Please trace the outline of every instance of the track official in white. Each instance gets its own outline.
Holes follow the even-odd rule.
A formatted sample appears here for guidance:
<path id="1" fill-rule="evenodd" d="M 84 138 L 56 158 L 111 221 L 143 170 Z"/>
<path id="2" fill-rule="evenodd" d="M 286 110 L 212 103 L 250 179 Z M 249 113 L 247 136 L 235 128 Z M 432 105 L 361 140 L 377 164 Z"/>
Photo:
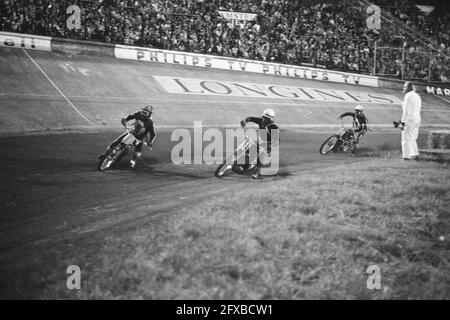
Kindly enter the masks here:
<path id="1" fill-rule="evenodd" d="M 421 97 L 415 92 L 416 88 L 411 82 L 406 82 L 403 87 L 403 92 L 406 92 L 402 105 L 403 112 L 402 115 L 401 122 L 403 126 L 402 137 L 402 156 L 404 160 L 416 159 L 419 154 L 417 142 L 418 135 L 421 122 Z"/>

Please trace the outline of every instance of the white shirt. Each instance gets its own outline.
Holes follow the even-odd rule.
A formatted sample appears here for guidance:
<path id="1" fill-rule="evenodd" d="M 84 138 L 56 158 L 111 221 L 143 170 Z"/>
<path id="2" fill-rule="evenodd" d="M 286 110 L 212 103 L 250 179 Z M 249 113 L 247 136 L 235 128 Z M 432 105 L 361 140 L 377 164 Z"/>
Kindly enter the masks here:
<path id="1" fill-rule="evenodd" d="M 421 119 L 421 114 L 420 116 L 421 108 L 421 98 L 415 91 L 411 91 L 407 93 L 406 92 L 404 99 L 402 103 L 403 114 L 402 115 L 401 122 L 403 122 L 407 124 L 410 123 L 420 123 Z"/>

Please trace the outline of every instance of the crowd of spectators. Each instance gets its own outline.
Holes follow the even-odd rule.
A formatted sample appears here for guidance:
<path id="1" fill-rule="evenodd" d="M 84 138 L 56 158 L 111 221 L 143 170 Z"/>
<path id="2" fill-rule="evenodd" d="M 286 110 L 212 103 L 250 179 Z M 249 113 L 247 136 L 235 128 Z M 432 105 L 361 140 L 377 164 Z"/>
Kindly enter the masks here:
<path id="1" fill-rule="evenodd" d="M 384 12 L 388 12 L 394 19 L 393 23 L 384 23 L 383 35 L 392 43 L 393 38 L 397 43 L 406 42 L 404 57 L 405 67 L 405 78 L 411 78 L 428 79 L 428 75 L 431 74 L 431 80 L 450 82 L 449 64 L 450 46 L 450 4 L 440 4 L 434 8 L 429 6 L 417 6 L 413 2 L 406 0 L 374 0 L 374 3 L 380 7 Z M 397 51 L 397 58 L 389 63 L 391 66 L 401 60 L 401 52 Z M 399 21 L 401 26 L 406 26 L 401 31 L 395 22 Z M 427 43 L 423 43 L 422 39 L 427 39 Z"/>
<path id="2" fill-rule="evenodd" d="M 331 69 L 359 73 L 374 74 L 374 57 L 376 55 L 376 73 L 411 79 L 449 82 L 450 74 L 448 61 L 450 40 L 449 11 L 437 9 L 427 15 L 404 0 L 380 0 L 374 2 L 400 21 L 400 26 L 382 20 L 382 30 L 369 30 L 366 25 L 366 10 L 358 1 L 344 0 L 313 1 L 309 0 L 101 0 L 97 1 L 83 0 L 62 1 L 48 0 L 5 0 L 0 3 L 1 20 L 0 30 L 136 45 L 282 63 L 310 65 Z M 228 21 L 219 14 L 218 10 L 257 13 L 256 21 Z M 434 41 L 434 48 L 427 47 L 410 32 L 405 32 L 401 25 L 406 25 Z M 74 18 L 79 20 L 81 29 L 68 28 L 68 20 L 70 26 L 75 26 Z M 77 5 L 81 10 L 76 12 L 70 5 Z M 374 55 L 375 39 L 379 48 Z"/>

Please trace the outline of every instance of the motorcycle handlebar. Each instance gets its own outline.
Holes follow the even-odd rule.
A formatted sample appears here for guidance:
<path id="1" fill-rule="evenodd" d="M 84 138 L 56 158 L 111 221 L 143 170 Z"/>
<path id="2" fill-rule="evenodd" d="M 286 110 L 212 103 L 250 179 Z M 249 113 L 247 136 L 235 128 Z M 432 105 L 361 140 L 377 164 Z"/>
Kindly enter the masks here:
<path id="1" fill-rule="evenodd" d="M 341 121 L 341 126 L 344 127 L 343 118 L 342 118 L 338 117 L 340 118 L 336 118 Z M 365 131 L 372 132 L 372 130 L 368 128 L 366 128 Z M 353 124 L 352 127 L 354 129 L 357 127 Z"/>

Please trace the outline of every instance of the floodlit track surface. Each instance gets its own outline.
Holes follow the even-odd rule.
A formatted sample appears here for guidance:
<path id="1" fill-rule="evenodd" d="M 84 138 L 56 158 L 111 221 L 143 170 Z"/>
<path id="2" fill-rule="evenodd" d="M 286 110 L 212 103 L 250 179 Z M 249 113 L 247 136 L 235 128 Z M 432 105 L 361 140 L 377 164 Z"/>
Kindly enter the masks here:
<path id="1" fill-rule="evenodd" d="M 64 266 L 74 263 L 84 264 L 90 261 L 67 261 L 74 252 L 88 252 L 94 255 L 97 249 L 110 238 L 133 234 L 135 230 L 148 225 L 156 225 L 166 217 L 196 206 L 201 201 L 225 194 L 231 189 L 261 188 L 275 179 L 289 179 L 289 175 L 300 175 L 305 171 L 369 160 L 373 154 L 381 150 L 398 150 L 400 146 L 400 131 L 376 132 L 365 136 L 360 145 L 360 153 L 355 157 L 338 154 L 323 156 L 318 153 L 319 146 L 333 132 L 321 133 L 286 131 L 281 132 L 281 168 L 278 176 L 253 181 L 247 176 L 235 176 L 225 179 L 214 178 L 215 165 L 173 165 L 170 155 L 174 143 L 170 138 L 170 131 L 160 132 L 152 152 L 144 148 L 143 158 L 134 171 L 127 167 L 128 155 L 115 169 L 104 172 L 96 171 L 97 157 L 119 133 L 120 118 L 144 104 L 150 103 L 156 106 L 155 120 L 158 125 L 192 127 L 192 121 L 202 119 L 207 126 L 237 124 L 246 115 L 258 115 L 266 107 L 275 108 L 280 125 L 335 125 L 338 114 L 351 108 L 353 104 L 323 103 L 317 104 L 281 99 L 228 99 L 211 96 L 206 97 L 170 95 L 154 82 L 153 75 L 189 77 L 209 79 L 341 89 L 360 90 L 353 86 L 271 76 L 252 75 L 233 72 L 215 72 L 205 69 L 78 56 L 73 57 L 41 52 L 28 52 L 30 56 L 65 95 L 66 100 L 37 68 L 23 50 L 0 49 L 0 131 L 3 136 L 0 140 L 0 251 L 0 297 L 40 297 L 35 294 L 44 288 L 31 287 L 28 280 L 43 277 L 52 267 L 64 282 L 66 275 Z M 449 114 L 448 104 L 429 97 L 425 99 L 424 124 L 448 123 Z M 400 117 L 400 106 L 371 105 L 366 108 L 372 123 L 390 123 Z M 27 131 L 64 130 L 76 129 L 76 133 L 20 136 Z M 91 125 L 70 106 L 68 99 L 95 127 Z M 369 92 L 385 92 L 376 88 L 363 88 Z M 425 145 L 426 136 L 422 134 L 420 144 Z M 17 136 L 4 137 L 10 133 Z M 388 91 L 399 97 L 399 93 Z"/>

